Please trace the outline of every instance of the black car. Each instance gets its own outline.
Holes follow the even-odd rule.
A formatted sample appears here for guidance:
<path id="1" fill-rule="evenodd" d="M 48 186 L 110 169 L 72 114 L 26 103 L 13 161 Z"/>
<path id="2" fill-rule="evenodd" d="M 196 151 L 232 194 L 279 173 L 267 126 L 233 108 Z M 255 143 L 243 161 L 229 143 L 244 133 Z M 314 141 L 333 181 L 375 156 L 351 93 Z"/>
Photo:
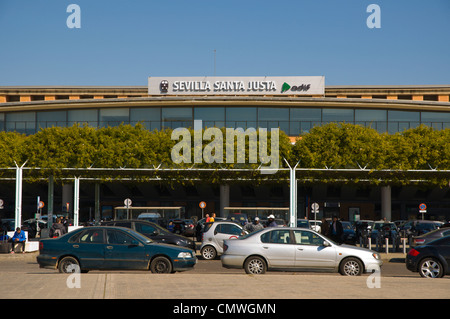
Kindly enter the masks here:
<path id="1" fill-rule="evenodd" d="M 342 221 L 343 231 L 344 231 L 343 236 L 344 243 L 354 245 L 356 244 L 356 233 L 351 223 L 347 221 Z"/>
<path id="2" fill-rule="evenodd" d="M 440 228 L 416 237 L 412 237 L 411 247 L 420 246 L 420 245 L 424 245 L 436 239 L 438 239 L 446 236 L 450 236 L 450 228 Z"/>
<path id="3" fill-rule="evenodd" d="M 450 275 L 450 236 L 447 236 L 433 241 L 425 245 L 415 247 L 409 251 L 406 257 L 406 265 L 407 269 L 413 272 L 419 272 L 420 276 L 430 278 L 439 278 L 445 275 Z"/>
<path id="4" fill-rule="evenodd" d="M 102 225 L 107 226 L 117 226 L 122 227 L 129 228 L 135 231 L 144 235 L 149 238 L 153 241 L 159 243 L 163 243 L 186 247 L 193 249 L 195 252 L 195 242 L 190 239 L 183 236 L 172 233 L 166 229 L 154 223 L 142 220 L 122 220 L 118 221 L 111 221 L 103 222 Z"/>

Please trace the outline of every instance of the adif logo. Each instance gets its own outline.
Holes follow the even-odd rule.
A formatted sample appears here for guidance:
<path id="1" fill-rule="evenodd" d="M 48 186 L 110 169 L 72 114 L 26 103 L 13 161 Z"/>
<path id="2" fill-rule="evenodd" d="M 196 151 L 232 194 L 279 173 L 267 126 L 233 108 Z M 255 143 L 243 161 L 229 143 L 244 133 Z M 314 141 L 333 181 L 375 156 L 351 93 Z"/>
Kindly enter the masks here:
<path id="1" fill-rule="evenodd" d="M 311 85 L 312 84 L 302 84 L 298 86 L 292 86 L 290 85 L 286 82 L 284 82 L 281 89 L 281 93 L 282 93 L 286 92 L 290 90 L 295 92 L 298 91 L 307 91 L 310 89 Z"/>
<path id="2" fill-rule="evenodd" d="M 167 93 L 169 88 L 169 82 L 166 80 L 162 80 L 160 84 L 160 89 L 161 93 Z"/>
<path id="3" fill-rule="evenodd" d="M 241 128 L 226 128 L 226 138 L 225 157 L 226 163 L 246 163 L 246 140 L 248 137 L 248 155 L 249 163 L 254 164 L 258 163 L 258 154 L 259 152 L 260 169 L 262 174 L 273 174 L 277 172 L 279 167 L 279 128 L 272 128 L 270 135 L 270 156 L 268 152 L 269 145 L 268 140 L 267 129 L 259 127 L 258 132 L 253 128 L 249 128 L 245 131 Z M 194 120 L 193 153 L 194 163 L 217 163 L 219 164 L 224 162 L 224 142 L 222 130 L 218 128 L 208 128 L 202 131 L 202 120 Z M 192 139 L 191 132 L 186 128 L 176 128 L 171 135 L 171 139 L 180 141 L 171 149 L 171 157 L 173 162 L 177 164 L 184 163 L 192 163 Z M 212 141 L 203 147 L 203 140 Z M 237 151 L 235 157 L 235 148 Z"/>

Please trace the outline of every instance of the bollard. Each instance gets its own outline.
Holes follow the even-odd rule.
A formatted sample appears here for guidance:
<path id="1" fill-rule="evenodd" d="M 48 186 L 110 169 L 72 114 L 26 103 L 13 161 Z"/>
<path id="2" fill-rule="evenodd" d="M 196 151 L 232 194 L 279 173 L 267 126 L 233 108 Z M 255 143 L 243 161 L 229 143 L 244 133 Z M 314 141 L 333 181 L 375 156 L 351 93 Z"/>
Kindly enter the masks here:
<path id="1" fill-rule="evenodd" d="M 368 238 L 369 244 L 369 250 L 373 249 L 371 247 L 371 237 Z"/>
<path id="2" fill-rule="evenodd" d="M 390 253 L 389 252 L 389 246 L 388 248 L 389 243 L 389 239 L 387 238 L 385 238 L 386 250 L 386 254 Z"/>
<path id="3" fill-rule="evenodd" d="M 403 244 L 403 254 L 406 254 L 406 242 L 407 238 L 402 238 Z"/>

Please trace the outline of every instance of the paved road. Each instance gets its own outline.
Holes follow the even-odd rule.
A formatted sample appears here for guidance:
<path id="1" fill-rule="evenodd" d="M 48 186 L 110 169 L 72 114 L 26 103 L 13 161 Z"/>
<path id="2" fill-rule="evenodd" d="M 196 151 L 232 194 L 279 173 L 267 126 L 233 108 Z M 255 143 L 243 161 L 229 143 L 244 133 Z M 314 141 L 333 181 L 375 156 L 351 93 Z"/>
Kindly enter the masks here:
<path id="1" fill-rule="evenodd" d="M 199 261 L 194 270 L 182 273 L 159 275 L 141 271 L 94 271 L 74 277 L 49 269 L 40 269 L 36 262 L 36 253 L 5 255 L 0 256 L 0 281 L 3 291 L 9 292 L 0 298 L 27 299 L 31 298 L 48 299 L 144 299 L 220 299 L 224 298 L 247 299 L 342 299 L 380 298 L 385 299 L 450 299 L 450 277 L 431 280 L 422 278 L 406 270 L 401 258 L 385 258 L 381 278 L 366 274 L 357 278 L 331 274 L 270 272 L 266 275 L 259 276 L 247 275 L 242 270 L 229 270 L 221 268 L 220 261 Z"/>

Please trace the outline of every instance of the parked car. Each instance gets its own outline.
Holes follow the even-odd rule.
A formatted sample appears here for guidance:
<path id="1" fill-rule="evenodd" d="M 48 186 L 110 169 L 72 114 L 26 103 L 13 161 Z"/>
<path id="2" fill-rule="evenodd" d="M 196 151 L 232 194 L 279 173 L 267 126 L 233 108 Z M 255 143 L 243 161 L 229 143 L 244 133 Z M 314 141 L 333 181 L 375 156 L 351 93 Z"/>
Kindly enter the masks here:
<path id="1" fill-rule="evenodd" d="M 163 227 L 167 227 L 166 222 L 161 216 L 159 213 L 141 213 L 136 219 L 148 221 L 159 225 Z"/>
<path id="2" fill-rule="evenodd" d="M 399 232 L 395 224 L 396 223 L 391 222 L 377 221 L 373 223 L 372 229 L 370 233 L 371 241 L 375 244 L 378 251 L 382 250 L 385 243 L 386 237 L 389 241 L 389 244 L 393 246 L 394 251 L 398 251 L 400 242 Z"/>
<path id="3" fill-rule="evenodd" d="M 431 231 L 437 229 L 437 225 L 434 221 L 424 220 L 413 220 L 407 222 L 400 226 L 400 232 L 402 232 L 405 237 L 408 238 L 408 242 L 411 244 L 413 235 L 414 236 L 419 236 L 426 233 Z"/>
<path id="4" fill-rule="evenodd" d="M 222 221 L 220 222 L 206 223 L 204 229 L 202 239 L 202 243 L 200 249 L 200 253 L 203 259 L 210 260 L 214 259 L 219 256 L 223 253 L 223 240 L 228 239 L 238 238 L 246 233 L 242 227 L 238 224 L 233 222 L 227 221 Z"/>
<path id="5" fill-rule="evenodd" d="M 296 227 L 311 229 L 311 226 L 309 220 L 305 219 L 297 219 L 297 225 Z"/>
<path id="6" fill-rule="evenodd" d="M 406 256 L 406 266 L 408 270 L 419 273 L 421 277 L 434 278 L 439 278 L 445 275 L 450 275 L 450 269 L 449 265 L 450 257 L 450 236 L 446 236 L 428 243 L 411 249 Z"/>
<path id="7" fill-rule="evenodd" d="M 354 276 L 360 275 L 364 272 L 380 269 L 382 262 L 379 254 L 368 249 L 336 243 L 312 230 L 301 228 L 266 228 L 260 231 L 252 233 L 235 240 L 224 240 L 224 252 L 221 257 L 222 267 L 244 269 L 247 274 L 263 274 L 268 270 L 293 270 L 339 272 L 343 275 Z"/>
<path id="8" fill-rule="evenodd" d="M 195 226 L 196 237 L 197 241 L 201 242 L 202 240 L 202 235 L 206 221 L 206 218 L 201 218 L 203 219 L 198 220 Z M 215 222 L 227 220 L 223 217 L 215 217 Z"/>
<path id="9" fill-rule="evenodd" d="M 450 228 L 440 228 L 419 236 L 413 236 L 412 238 L 411 247 L 415 247 L 417 246 L 424 245 L 436 239 L 438 239 L 450 235 Z"/>
<path id="10" fill-rule="evenodd" d="M 242 226 L 243 226 L 248 222 L 248 218 L 247 214 L 243 213 L 229 213 L 227 220 L 232 221 L 238 223 Z"/>
<path id="11" fill-rule="evenodd" d="M 321 232 L 321 228 L 322 222 L 321 220 L 309 220 L 310 225 L 312 230 L 313 230 L 319 233 Z"/>
<path id="12" fill-rule="evenodd" d="M 102 222 L 101 226 L 102 225 L 107 226 L 117 226 L 122 227 L 129 228 L 149 238 L 153 241 L 157 243 L 162 243 L 180 246 L 189 248 L 195 250 L 195 242 L 189 238 L 172 233 L 157 224 L 143 220 L 120 220 L 118 221 L 112 221 Z"/>
<path id="13" fill-rule="evenodd" d="M 79 270 L 83 272 L 99 269 L 128 269 L 149 270 L 153 273 L 170 273 L 192 269 L 197 261 L 195 254 L 191 249 L 177 246 L 156 243 L 139 233 L 127 228 L 103 226 L 80 228 L 55 239 L 40 239 L 39 244 L 39 254 L 36 259 L 41 268 L 50 267 L 56 269 L 63 273 L 70 273 Z"/>
<path id="14" fill-rule="evenodd" d="M 344 234 L 343 235 L 344 243 L 354 245 L 356 244 L 356 233 L 353 227 L 352 223 L 351 223 L 347 221 L 341 221 L 341 223 L 343 227 Z"/>
<path id="15" fill-rule="evenodd" d="M 368 244 L 368 239 L 370 236 L 371 231 L 373 227 L 374 221 L 370 220 L 359 220 L 354 223 L 356 238 L 357 242 L 359 242 L 364 245 Z"/>

